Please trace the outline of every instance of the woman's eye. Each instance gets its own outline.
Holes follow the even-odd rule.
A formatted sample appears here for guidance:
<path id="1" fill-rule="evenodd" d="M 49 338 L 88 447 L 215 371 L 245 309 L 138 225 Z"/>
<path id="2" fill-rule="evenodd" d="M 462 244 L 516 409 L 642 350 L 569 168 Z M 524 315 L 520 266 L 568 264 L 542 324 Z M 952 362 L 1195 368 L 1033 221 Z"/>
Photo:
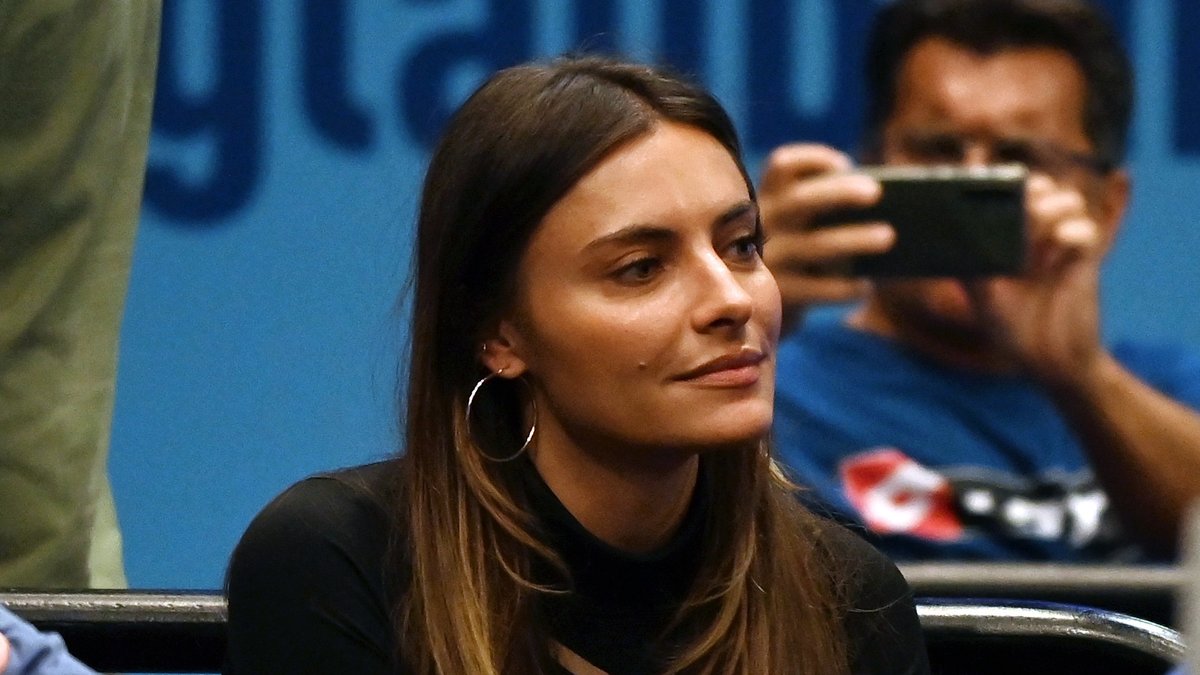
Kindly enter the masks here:
<path id="1" fill-rule="evenodd" d="M 756 234 L 749 234 L 734 240 L 730 246 L 730 251 L 734 259 L 739 260 L 747 260 L 756 259 L 761 256 L 764 242 L 763 236 Z"/>
<path id="2" fill-rule="evenodd" d="M 617 280 L 623 283 L 632 284 L 641 283 L 651 280 L 658 272 L 662 268 L 661 260 L 651 257 L 636 260 L 618 269 L 615 276 Z"/>

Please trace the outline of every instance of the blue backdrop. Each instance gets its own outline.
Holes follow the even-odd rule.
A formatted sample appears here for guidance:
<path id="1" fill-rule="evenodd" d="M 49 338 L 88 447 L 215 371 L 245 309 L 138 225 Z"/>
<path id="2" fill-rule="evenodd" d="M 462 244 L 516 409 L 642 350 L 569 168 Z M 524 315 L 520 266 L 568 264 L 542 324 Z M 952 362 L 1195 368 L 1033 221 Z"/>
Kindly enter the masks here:
<path id="1" fill-rule="evenodd" d="M 167 4 L 145 199 L 122 340 L 111 467 L 134 587 L 218 587 L 230 549 L 254 513 L 284 486 L 311 472 L 385 456 L 396 448 L 397 367 L 405 339 L 403 307 L 397 296 L 406 277 L 416 197 L 428 150 L 447 115 L 486 74 L 510 63 L 581 47 L 667 61 L 707 82 L 730 108 L 744 136 L 753 168 L 775 143 L 814 139 L 852 148 L 859 120 L 861 36 L 878 1 L 849 0 L 170 0 Z M 1200 197 L 1200 45 L 1187 29 L 1200 25 L 1200 4 L 1190 0 L 1112 0 L 1105 2 L 1132 51 L 1140 80 L 1131 162 L 1135 185 L 1132 213 L 1110 261 L 1104 284 L 1105 334 L 1200 343 L 1200 315 L 1192 304 L 1200 273 L 1191 256 L 1200 246 L 1200 230 L 1192 222 Z"/>

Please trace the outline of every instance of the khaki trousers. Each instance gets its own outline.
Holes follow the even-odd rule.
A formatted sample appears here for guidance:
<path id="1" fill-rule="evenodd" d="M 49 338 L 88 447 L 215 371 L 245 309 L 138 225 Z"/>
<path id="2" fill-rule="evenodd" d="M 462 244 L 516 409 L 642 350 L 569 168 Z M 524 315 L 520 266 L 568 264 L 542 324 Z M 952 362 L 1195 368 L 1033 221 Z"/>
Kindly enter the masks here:
<path id="1" fill-rule="evenodd" d="M 161 0 L 0 0 L 0 587 L 123 587 L 125 583 L 120 537 L 106 470 L 115 385 L 117 344 L 142 193 L 161 20 Z"/>

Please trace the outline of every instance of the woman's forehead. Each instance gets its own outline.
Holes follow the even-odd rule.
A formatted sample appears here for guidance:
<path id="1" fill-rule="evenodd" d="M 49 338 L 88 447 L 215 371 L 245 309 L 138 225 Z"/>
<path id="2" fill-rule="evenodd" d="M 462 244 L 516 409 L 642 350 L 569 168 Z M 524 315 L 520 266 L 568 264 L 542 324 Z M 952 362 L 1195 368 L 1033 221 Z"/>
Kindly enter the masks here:
<path id="1" fill-rule="evenodd" d="M 595 239 L 632 225 L 672 225 L 684 222 L 710 222 L 736 204 L 749 200 L 749 190 L 739 167 L 729 150 L 709 134 L 697 128 L 665 121 L 652 130 L 617 149 L 581 178 L 548 212 L 535 234 L 535 239 L 550 237 L 560 245 L 579 250 Z"/>

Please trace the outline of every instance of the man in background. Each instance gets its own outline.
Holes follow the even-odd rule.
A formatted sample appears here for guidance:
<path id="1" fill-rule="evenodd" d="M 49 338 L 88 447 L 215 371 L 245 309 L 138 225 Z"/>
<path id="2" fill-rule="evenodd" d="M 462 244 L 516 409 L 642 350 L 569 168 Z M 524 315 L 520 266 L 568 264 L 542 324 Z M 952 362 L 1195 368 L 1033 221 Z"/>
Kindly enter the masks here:
<path id="1" fill-rule="evenodd" d="M 817 499 L 839 515 L 864 525 L 892 555 L 902 559 L 1011 559 L 1073 561 L 1117 561 L 1171 555 L 1186 504 L 1200 492 L 1200 355 L 1181 350 L 1101 341 L 1098 289 L 1101 266 L 1125 214 L 1131 182 L 1123 166 L 1133 96 L 1130 64 L 1109 23 L 1083 0 L 900 0 L 879 11 L 867 48 L 868 107 L 863 159 L 868 163 L 979 166 L 1020 161 L 1031 171 L 1025 190 L 1027 264 L 1020 277 L 967 280 L 944 278 L 856 279 L 832 271 L 854 255 L 887 251 L 898 235 L 885 223 L 863 223 L 811 230 L 813 219 L 836 209 L 869 205 L 880 198 L 880 184 L 851 170 L 850 158 L 830 148 L 798 144 L 780 148 L 769 158 L 758 196 L 768 236 L 767 259 L 781 286 L 792 329 L 779 349 L 775 442 L 780 457 Z M 853 299 L 862 302 L 838 321 L 803 320 L 810 306 Z"/>
<path id="2" fill-rule="evenodd" d="M 120 538 L 106 471 L 113 402 L 118 336 L 143 185 L 159 34 L 161 1 L 97 2 L 89 0 L 7 0 L 0 4 L 0 515 L 0 587 L 120 587 L 125 585 Z"/>

